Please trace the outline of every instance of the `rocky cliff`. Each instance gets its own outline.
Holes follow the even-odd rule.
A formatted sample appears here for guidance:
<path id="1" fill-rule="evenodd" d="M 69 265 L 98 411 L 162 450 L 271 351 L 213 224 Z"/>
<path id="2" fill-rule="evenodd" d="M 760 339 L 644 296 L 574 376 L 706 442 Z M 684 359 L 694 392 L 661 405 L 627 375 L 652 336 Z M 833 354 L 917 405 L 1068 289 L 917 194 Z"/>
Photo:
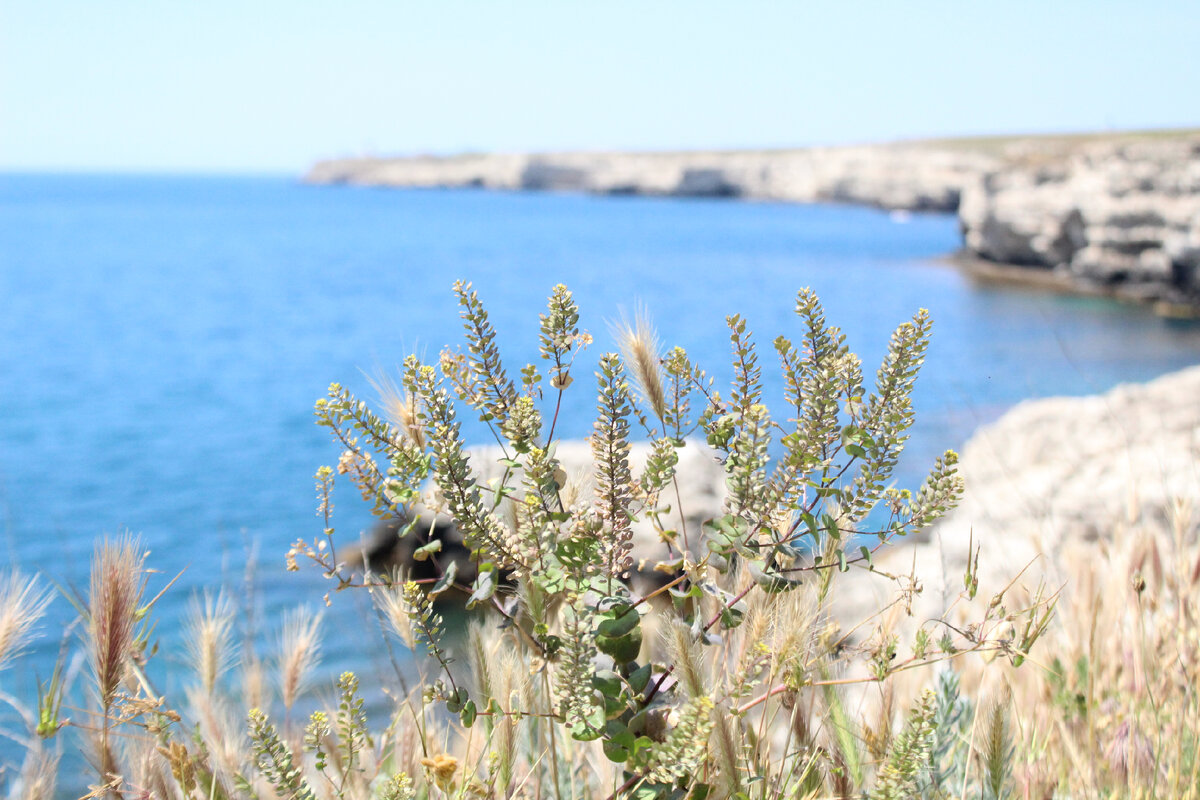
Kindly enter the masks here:
<path id="1" fill-rule="evenodd" d="M 1195 304 L 1200 295 L 1200 135 L 1116 141 L 1085 141 L 1070 147 L 1036 148 L 1030 144 L 1009 146 L 1003 167 L 986 171 L 964 186 L 958 211 L 967 252 L 989 261 L 1052 271 L 1081 286 L 1097 288 L 1137 299 Z"/>
<path id="2" fill-rule="evenodd" d="M 963 186 L 999 163 L 991 154 L 915 144 L 766 151 L 670 153 L 573 153 L 530 155 L 497 154 L 385 159 L 349 159 L 320 162 L 307 175 L 308 182 L 422 188 L 438 187 L 570 191 L 610 194 L 743 198 L 795 202 L 841 202 L 863 204 L 889 209 L 955 211 Z"/>
<path id="3" fill-rule="evenodd" d="M 436 157 L 342 159 L 317 163 L 305 178 L 309 182 L 417 188 L 442 187 L 736 198 L 805 203 L 837 201 L 899 210 L 957 212 L 963 229 L 965 254 L 983 264 L 1017 266 L 1003 274 L 1007 278 L 1156 302 L 1164 309 L 1200 308 L 1200 132 L 1069 137 L 1024 137 L 788 150 L 672 153 L 617 153 L 497 154 Z"/>

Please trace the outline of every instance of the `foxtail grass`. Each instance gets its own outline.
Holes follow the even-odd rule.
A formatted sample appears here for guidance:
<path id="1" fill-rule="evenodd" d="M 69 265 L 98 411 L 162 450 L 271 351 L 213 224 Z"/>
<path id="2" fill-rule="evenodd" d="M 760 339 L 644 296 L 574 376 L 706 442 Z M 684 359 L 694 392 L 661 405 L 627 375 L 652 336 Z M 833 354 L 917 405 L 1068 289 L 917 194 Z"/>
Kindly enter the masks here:
<path id="1" fill-rule="evenodd" d="M 18 570 L 14 569 L 0 575 L 0 670 L 5 669 L 18 657 L 35 635 L 37 624 L 51 600 L 51 595 L 41 587 L 36 577 L 26 577 Z"/>
<path id="2" fill-rule="evenodd" d="M 319 636 L 320 614 L 313 612 L 306 607 L 300 607 L 284 613 L 278 652 L 278 684 L 283 705 L 289 715 L 298 698 L 309 686 L 321 657 L 321 641 Z"/>
<path id="3" fill-rule="evenodd" d="M 218 682 L 222 675 L 232 667 L 237 657 L 237 645 L 233 638 L 235 617 L 233 605 L 227 595 L 222 592 L 214 596 L 206 592 L 201 599 L 194 596 L 185 625 L 185 640 L 192 667 L 199 678 L 203 690 L 211 696 L 215 693 Z"/>
<path id="4" fill-rule="evenodd" d="M 91 659 L 100 702 L 101 724 L 98 746 L 100 778 L 106 782 L 117 777 L 116 759 L 110 735 L 114 705 L 118 691 L 130 668 L 137 644 L 137 629 L 144 613 L 142 603 L 146 582 L 144 565 L 145 553 L 139 540 L 129 535 L 114 541 L 106 540 L 97 545 L 92 564 L 88 611 L 89 618 L 88 633 L 91 651 Z"/>

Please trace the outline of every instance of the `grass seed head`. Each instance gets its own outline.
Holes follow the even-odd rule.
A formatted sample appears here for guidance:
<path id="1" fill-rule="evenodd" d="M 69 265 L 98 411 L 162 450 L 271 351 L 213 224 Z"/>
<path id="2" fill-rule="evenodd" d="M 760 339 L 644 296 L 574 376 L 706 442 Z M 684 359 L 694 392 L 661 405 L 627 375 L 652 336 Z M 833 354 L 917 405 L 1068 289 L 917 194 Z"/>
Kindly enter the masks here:
<path id="1" fill-rule="evenodd" d="M 44 612 L 50 600 L 50 595 L 39 586 L 36 578 L 23 576 L 18 570 L 11 570 L 6 576 L 0 577 L 0 670 L 4 669 L 24 648 L 34 636 L 36 624 Z"/>
<path id="2" fill-rule="evenodd" d="M 141 605 L 145 584 L 144 562 L 145 554 L 138 540 L 128 535 L 115 541 L 105 540 L 98 545 L 93 558 L 89 602 L 89 637 L 92 653 L 92 660 L 103 706 L 110 707 L 126 671 L 127 661 L 135 644 L 137 624 L 141 615 Z"/>
<path id="3" fill-rule="evenodd" d="M 305 607 L 300 607 L 284 614 L 280 647 L 279 664 L 281 695 L 285 708 L 291 709 L 299 695 L 306 689 L 314 671 L 320 660 L 321 648 L 318 630 L 321 619 L 320 613 L 313 613 Z"/>
<path id="4" fill-rule="evenodd" d="M 636 383 L 644 400 L 650 407 L 657 419 L 664 419 L 666 412 L 666 397 L 660 366 L 660 342 L 646 312 L 643 308 L 637 313 L 633 322 L 624 319 L 615 327 L 614 334 L 626 363 L 630 366 Z"/>

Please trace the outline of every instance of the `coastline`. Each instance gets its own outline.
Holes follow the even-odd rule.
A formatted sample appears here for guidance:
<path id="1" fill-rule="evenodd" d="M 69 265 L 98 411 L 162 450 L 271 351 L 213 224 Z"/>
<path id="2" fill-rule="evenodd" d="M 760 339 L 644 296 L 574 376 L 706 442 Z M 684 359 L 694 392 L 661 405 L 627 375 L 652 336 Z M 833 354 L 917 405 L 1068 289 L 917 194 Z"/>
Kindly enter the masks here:
<path id="1" fill-rule="evenodd" d="M 976 280 L 1134 302 L 1167 317 L 1200 317 L 1200 131 L 1153 132 L 1055 136 L 998 137 L 772 150 L 616 153 L 612 152 L 521 153 L 335 159 L 317 162 L 302 179 L 308 184 L 411 188 L 477 189 L 674 197 L 701 197 L 798 203 L 840 203 L 890 210 L 957 214 L 963 234 L 963 250 L 945 257 Z"/>
<path id="2" fill-rule="evenodd" d="M 1183 299 L 1170 299 L 1145 292 L 1123 291 L 1120 286 L 1107 286 L 1076 279 L 1062 271 L 1016 264 L 997 262 L 982 258 L 964 248 L 939 257 L 936 261 L 959 271 L 971 281 L 986 286 L 1014 288 L 1027 291 L 1078 297 L 1105 299 L 1148 309 L 1161 319 L 1200 320 L 1200 302 Z"/>

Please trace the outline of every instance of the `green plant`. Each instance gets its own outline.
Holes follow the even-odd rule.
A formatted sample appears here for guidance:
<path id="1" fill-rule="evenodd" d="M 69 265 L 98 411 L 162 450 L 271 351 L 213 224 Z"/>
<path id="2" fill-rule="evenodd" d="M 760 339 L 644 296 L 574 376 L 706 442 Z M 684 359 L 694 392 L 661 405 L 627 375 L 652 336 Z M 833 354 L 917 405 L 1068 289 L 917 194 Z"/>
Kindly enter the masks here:
<path id="1" fill-rule="evenodd" d="M 436 616 L 411 582 L 399 582 L 401 602 L 385 602 L 395 627 L 425 645 L 443 673 L 424 694 L 444 703 L 466 729 L 484 717 L 493 736 L 497 717 L 526 729 L 524 780 L 558 795 L 564 788 L 559 764 L 572 770 L 572 787 L 652 798 L 752 786 L 755 796 L 784 795 L 823 772 L 833 786 L 862 784 L 866 769 L 838 689 L 845 684 L 888 681 L 894 674 L 968 652 L 995 649 L 1018 661 L 1044 628 L 1047 604 L 1041 601 L 1011 616 L 1028 619 L 1020 646 L 984 635 L 994 602 L 976 626 L 948 629 L 935 653 L 924 625 L 903 659 L 895 635 L 869 654 L 831 626 L 830 608 L 840 576 L 852 569 L 875 571 L 873 556 L 889 541 L 924 528 L 954 505 L 961 490 L 956 454 L 948 450 L 916 493 L 888 486 L 913 420 L 911 393 L 928 344 L 930 321 L 923 310 L 896 330 L 870 392 L 840 330 L 828 325 L 812 291 L 799 292 L 800 344 L 780 335 L 773 343 L 786 384 L 786 416 L 776 420 L 765 405 L 758 350 L 743 318 L 728 318 L 735 380 L 725 397 L 679 347 L 664 356 L 645 321 L 624 331 L 623 355 L 605 352 L 598 360 L 591 491 L 567 480 L 555 456 L 558 416 L 578 352 L 589 343 L 570 291 L 556 285 L 541 321 L 541 365 L 526 365 L 515 383 L 500 359 L 496 333 L 475 291 L 455 283 L 466 335 L 466 350 L 443 350 L 437 367 L 410 356 L 403 365 L 403 422 L 390 423 L 337 383 L 317 402 L 316 416 L 343 448 L 336 473 L 348 476 L 379 516 L 409 513 L 428 479 L 436 489 L 431 510 L 451 516 L 470 549 L 479 575 L 471 585 L 458 583 L 455 562 L 441 563 L 435 544 L 419 549 L 441 572 L 429 595 L 454 590 L 494 615 L 500 627 L 475 635 L 477 650 L 502 647 L 512 656 L 508 669 L 535 675 L 517 702 L 456 682 Z M 724 464 L 728 491 L 724 513 L 694 532 L 664 527 L 678 455 L 697 431 Z M 917 787 L 925 775 L 913 766 L 938 742 L 931 725 L 939 708 L 929 694 L 897 741 L 879 782 L 881 797 Z M 334 470 L 324 466 L 318 473 L 325 540 L 295 543 L 288 559 L 307 554 L 344 588 L 365 585 L 387 597 L 390 576 L 369 576 L 360 584 L 337 561 L 327 514 Z M 479 484 L 461 429 L 460 403 L 477 414 L 501 447 L 502 479 L 493 485 Z M 633 525 L 641 519 L 653 523 L 660 545 L 647 567 L 672 576 L 664 588 L 640 597 L 626 583 L 634 567 Z M 509 785 L 512 760 L 493 751 L 477 765 L 476 776 Z M 646 467 L 636 475 L 629 455 L 635 423 L 651 441 Z M 805 720 L 793 709 L 819 698 L 828 716 Z M 598 770 L 585 744 L 594 743 L 614 767 Z M 655 649 L 649 629 L 665 631 L 667 658 Z M 920 591 L 902 576 L 881 573 L 907 593 Z M 547 426 L 540 404 L 554 408 Z"/>
<path id="2" fill-rule="evenodd" d="M 1147 775 L 1158 781 L 1154 758 L 1163 758 L 1173 790 L 1196 783 L 1194 679 L 1179 700 L 1174 669 L 1148 670 L 1150 652 L 1175 653 L 1195 678 L 1195 637 L 1190 600 L 1200 568 L 1140 584 L 1141 675 L 1155 678 L 1153 701 L 1131 700 L 1117 725 L 1096 711 L 1115 696 L 1114 654 L 1064 645 L 1062 663 L 1084 664 L 1071 682 L 1012 672 L 1046 630 L 1053 601 L 1038 593 L 1016 610 L 1006 591 L 975 607 L 976 619 L 897 622 L 920 585 L 882 559 L 887 543 L 927 525 L 955 503 L 960 489 L 953 452 L 941 458 L 915 494 L 888 486 L 912 419 L 910 397 L 930 331 L 923 311 L 898 329 L 869 392 L 860 365 L 807 290 L 798 295 L 799 344 L 781 336 L 773 342 L 787 386 L 782 420 L 768 411 L 754 339 L 741 317 L 728 318 L 735 381 L 725 396 L 680 347 L 663 353 L 644 317 L 624 331 L 622 351 L 601 355 L 595 374 L 597 415 L 589 445 L 593 472 L 583 480 L 567 476 L 559 461 L 558 418 L 581 350 L 591 342 L 569 291 L 555 286 L 541 323 L 541 364 L 506 371 L 487 314 L 468 285 L 457 284 L 467 337 L 466 351 L 444 351 L 437 366 L 406 359 L 400 387 L 384 383 L 387 413 L 380 415 L 337 384 L 317 406 L 317 417 L 342 447 L 338 465 L 316 472 L 321 534 L 290 549 L 288 567 L 311 558 L 339 590 L 366 589 L 398 638 L 431 666 L 411 693 L 402 675 L 381 693 L 392 701 L 384 726 L 371 727 L 364 695 L 376 689 L 349 672 L 338 678 L 335 703 L 294 722 L 320 664 L 319 616 L 301 608 L 282 617 L 275 691 L 266 686 L 266 659 L 248 636 L 237 659 L 234 607 L 223 594 L 196 599 L 183 634 L 195 682 L 180 699 L 157 692 L 144 666 L 158 654 L 150 617 L 158 597 L 144 601 L 152 573 L 135 538 L 97 546 L 88 597 L 76 599 L 95 685 L 80 702 L 60 669 L 38 691 L 36 714 L 3 693 L 0 698 L 22 712 L 28 735 L 3 731 L 22 754 L 19 770 L 0 760 L 0 788 L 13 795 L 51 797 L 58 757 L 44 745 L 66 731 L 89 739 L 98 773 L 89 797 L 159 796 L 206 800 L 278 797 L 323 800 L 505 797 L 566 798 L 1001 797 L 1033 784 L 1015 772 L 1046 751 L 1092 761 L 1092 783 L 1063 786 L 1126 786 Z M 334 482 L 347 475 L 377 515 L 411 514 L 405 535 L 427 537 L 414 505 L 448 513 L 471 546 L 476 578 L 465 583 L 436 540 L 422 540 L 415 557 L 434 565 L 439 576 L 419 583 L 400 575 L 357 574 L 342 565 L 331 514 Z M 945 662 L 972 652 L 988 654 L 1023 696 L 1080 698 L 1043 706 L 1072 712 L 1036 741 L 1001 706 L 970 735 L 972 708 Z M 728 493 L 722 510 L 698 529 L 677 524 L 682 450 L 702 447 L 723 465 Z M 15 576 L 0 588 L 0 670 L 23 645 L 46 601 L 33 582 Z M 892 583 L 896 599 L 865 619 L 838 622 L 839 604 L 859 574 Z M 480 482 L 478 452 L 467 448 L 458 417 L 464 407 L 476 413 L 501 445 L 499 480 Z M 434 603 L 455 593 L 476 611 L 463 655 Z M 1172 754 L 1144 734 L 1147 719 L 1166 720 L 1165 707 L 1181 710 Z M 941 663 L 933 691 L 908 693 L 904 680 Z M 965 606 L 979 590 L 977 550 L 963 578 Z M 872 726 L 864 723 L 867 686 L 884 697 Z M 631 457 L 635 429 L 650 440 L 644 466 Z M 1151 602 L 1158 596 L 1173 613 L 1158 629 Z M 661 576 L 657 589 L 629 580 L 638 569 Z"/>

